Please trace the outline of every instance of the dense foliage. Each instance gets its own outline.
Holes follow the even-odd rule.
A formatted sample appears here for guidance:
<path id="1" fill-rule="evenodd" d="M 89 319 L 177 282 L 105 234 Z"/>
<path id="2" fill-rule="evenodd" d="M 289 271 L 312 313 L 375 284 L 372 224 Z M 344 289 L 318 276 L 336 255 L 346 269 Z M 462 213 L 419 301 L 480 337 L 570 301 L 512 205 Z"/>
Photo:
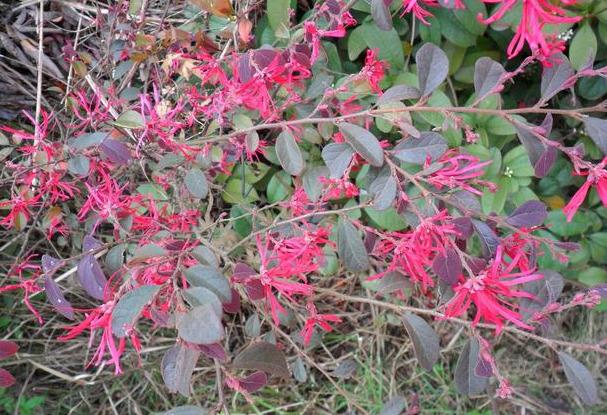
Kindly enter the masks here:
<path id="1" fill-rule="evenodd" d="M 125 355 L 143 351 L 142 334 L 174 337 L 174 343 L 158 361 L 166 389 L 189 397 L 193 370 L 200 366 L 214 367 L 219 399 L 212 406 L 227 413 L 226 395 L 235 392 L 252 401 L 252 394 L 269 383 L 286 387 L 289 378 L 306 381 L 305 363 L 330 380 L 356 411 L 368 412 L 313 359 L 326 333 L 357 330 L 335 301 L 376 306 L 400 315 L 402 343 L 411 341 L 419 365 L 432 372 L 443 347 L 456 332 L 467 338 L 453 369 L 455 390 L 464 395 L 492 394 L 504 400 L 515 397 L 517 388 L 495 352 L 514 338 L 541 346 L 544 359 L 557 362 L 582 404 L 597 405 L 600 392 L 592 371 L 573 356 L 578 352 L 606 356 L 605 340 L 572 341 L 559 328 L 560 315 L 584 308 L 605 309 L 607 248 L 607 120 L 603 119 L 607 89 L 607 9 L 602 1 L 490 0 L 318 1 L 314 3 L 274 0 L 262 3 L 194 0 L 181 11 L 187 19 L 177 26 L 163 16 L 158 30 L 145 30 L 148 1 L 119 1 L 97 16 L 94 29 L 111 33 L 106 51 L 67 41 L 61 55 L 71 70 L 69 83 L 43 93 L 65 97 L 54 108 L 41 102 L 40 87 L 36 106 L 0 126 L 2 254 L 12 260 L 0 292 L 18 297 L 42 325 L 54 315 L 46 301 L 65 323 L 56 338 L 63 343 L 89 335 L 87 366 L 111 366 L 116 375 L 123 374 Z M 15 342 L 0 342 L 0 359 L 18 353 Z M 16 381 L 9 371 L 0 368 L 0 387 Z M 400 414 L 406 403 L 392 400 L 385 410 Z M 453 330 L 438 334 L 432 326 L 445 321 Z M 244 317 L 245 335 L 234 327 Z M 182 407 L 183 413 L 200 413 L 196 407 Z"/>

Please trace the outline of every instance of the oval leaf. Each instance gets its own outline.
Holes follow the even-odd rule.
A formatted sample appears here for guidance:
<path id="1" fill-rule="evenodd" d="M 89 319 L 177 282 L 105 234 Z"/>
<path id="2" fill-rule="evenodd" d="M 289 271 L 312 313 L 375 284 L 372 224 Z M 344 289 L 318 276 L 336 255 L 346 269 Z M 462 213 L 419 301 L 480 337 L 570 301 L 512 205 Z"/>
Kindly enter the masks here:
<path id="1" fill-rule="evenodd" d="M 593 117 L 588 117 L 584 119 L 584 123 L 587 133 L 592 140 L 603 153 L 603 154 L 607 155 L 607 120 Z"/>
<path id="2" fill-rule="evenodd" d="M 416 99 L 420 97 L 420 92 L 418 88 L 411 86 L 402 84 L 400 85 L 396 85 L 386 90 L 377 100 L 376 104 L 379 106 L 390 103 L 401 101 L 407 99 Z"/>
<path id="3" fill-rule="evenodd" d="M 117 126 L 129 129 L 140 128 L 144 127 L 144 119 L 140 113 L 133 110 L 127 110 L 119 116 L 117 120 L 113 123 Z"/>
<path id="4" fill-rule="evenodd" d="M 372 165 L 376 167 L 381 167 L 384 162 L 384 157 L 383 150 L 377 138 L 369 131 L 359 126 L 344 122 L 337 125 L 338 126 L 343 135 L 346 142 L 352 146 L 357 153 Z"/>
<path id="5" fill-rule="evenodd" d="M 549 64 L 543 66 L 543 70 L 540 88 L 542 97 L 541 102 L 546 102 L 560 91 L 570 86 L 568 80 L 574 75 L 574 71 L 568 59 L 561 53 L 556 53 L 547 60 Z"/>
<path id="6" fill-rule="evenodd" d="M 458 281 L 460 276 L 462 273 L 462 263 L 457 251 L 451 248 L 446 248 L 444 254 L 440 254 L 436 256 L 432 264 L 432 268 L 436 275 L 449 285 L 453 285 Z"/>
<path id="7" fill-rule="evenodd" d="M 91 255 L 85 255 L 79 262 L 77 268 L 77 275 L 82 286 L 89 295 L 94 298 L 100 300 L 104 300 L 104 291 L 107 284 L 106 278 L 97 260 Z"/>
<path id="8" fill-rule="evenodd" d="M 122 296 L 116 305 L 112 313 L 112 320 L 111 324 L 113 334 L 120 338 L 125 337 L 135 324 L 144 306 L 150 302 L 155 294 L 159 291 L 160 287 L 152 285 L 145 285 L 136 288 L 128 292 Z"/>
<path id="9" fill-rule="evenodd" d="M 123 143 L 117 140 L 111 139 L 105 139 L 101 144 L 101 149 L 107 158 L 112 162 L 116 164 L 122 165 L 126 165 L 132 159 L 129 148 Z"/>
<path id="10" fill-rule="evenodd" d="M 337 244 L 339 256 L 348 270 L 355 272 L 361 272 L 366 270 L 370 267 L 368 255 L 362 239 L 358 231 L 350 221 L 346 219 L 341 219 L 338 224 L 337 229 Z"/>
<path id="11" fill-rule="evenodd" d="M 472 223 L 475 230 L 480 239 L 483 255 L 486 259 L 494 257 L 496 253 L 500 240 L 493 230 L 485 223 L 478 220 L 473 219 Z"/>
<path id="12" fill-rule="evenodd" d="M 302 173 L 305 166 L 304 160 L 299 147 L 294 137 L 290 131 L 285 130 L 281 132 L 276 141 L 276 154 L 281 165 L 286 172 L 294 176 L 298 176 Z"/>
<path id="13" fill-rule="evenodd" d="M 438 47 L 431 43 L 426 43 L 417 51 L 416 56 L 417 70 L 419 82 L 419 87 L 422 96 L 428 96 L 446 79 L 449 68 L 449 61 L 446 54 Z"/>
<path id="14" fill-rule="evenodd" d="M 445 139 L 440 134 L 433 132 L 422 132 L 419 138 L 410 137 L 400 142 L 394 149 L 394 153 L 395 157 L 404 162 L 412 163 L 420 165 L 424 165 L 428 160 L 435 161 L 447 151 L 448 145 Z"/>
<path id="15" fill-rule="evenodd" d="M 16 342 L 4 340 L 0 340 L 0 360 L 6 359 L 7 358 L 17 353 L 19 347 Z"/>
<path id="16" fill-rule="evenodd" d="M 239 381 L 241 385 L 247 392 L 252 393 L 260 389 L 267 384 L 268 379 L 266 374 L 262 371 L 258 371 Z"/>
<path id="17" fill-rule="evenodd" d="M 533 227 L 542 225 L 547 216 L 547 208 L 545 204 L 537 200 L 533 200 L 524 203 L 515 210 L 506 220 L 507 223 L 516 227 Z"/>
<path id="18" fill-rule="evenodd" d="M 371 0 L 371 14 L 374 21 L 378 27 L 382 30 L 386 31 L 390 31 L 393 27 L 392 22 L 392 17 L 390 11 L 390 5 L 392 1 L 387 2 L 384 0 Z"/>
<path id="19" fill-rule="evenodd" d="M 190 386 L 192 374 L 200 354 L 200 352 L 191 348 L 185 346 L 178 342 L 164 354 L 161 364 L 161 374 L 167 388 L 173 393 L 178 392 L 183 396 L 188 397 L 190 393 Z"/>
<path id="20" fill-rule="evenodd" d="M 414 314 L 407 313 L 403 317 L 403 322 L 406 329 L 413 342 L 415 354 L 421 366 L 428 371 L 432 370 L 433 365 L 439 359 L 440 346 L 439 337 L 432 327 L 422 318 Z"/>
<path id="21" fill-rule="evenodd" d="M 377 210 L 385 210 L 392 206 L 392 204 L 397 194 L 397 183 L 395 178 L 391 174 L 389 170 L 383 172 L 369 185 L 369 193 L 373 198 L 373 208 Z"/>
<path id="22" fill-rule="evenodd" d="M 69 301 L 66 300 L 58 284 L 47 274 L 44 278 L 45 289 L 45 293 L 49 302 L 51 303 L 58 312 L 70 320 L 74 320 L 74 311 L 72 306 Z"/>
<path id="23" fill-rule="evenodd" d="M 204 287 L 212 291 L 221 299 L 222 303 L 230 303 L 232 294 L 230 286 L 228 281 L 218 269 L 212 266 L 196 265 L 195 266 L 188 268 L 185 272 L 186 279 L 191 285 L 196 286 Z"/>
<path id="24" fill-rule="evenodd" d="M 598 397 L 597 386 L 593 377 L 589 370 L 584 365 L 568 354 L 564 352 L 558 352 L 558 356 L 565 372 L 566 377 L 578 395 L 586 405 L 595 405 L 598 401 Z"/>
<path id="25" fill-rule="evenodd" d="M 290 376 L 286 360 L 283 353 L 276 345 L 264 341 L 253 343 L 235 357 L 233 367 L 240 369 L 260 370 L 267 373 L 285 378 Z"/>
<path id="26" fill-rule="evenodd" d="M 330 172 L 330 178 L 335 179 L 342 178 L 344 174 L 351 162 L 352 158 L 355 153 L 352 147 L 346 143 L 331 143 L 324 147 L 321 154 L 324 161 Z"/>
<path id="27" fill-rule="evenodd" d="M 188 342 L 196 344 L 209 344 L 216 343 L 223 339 L 224 335 L 224 329 L 220 318 L 215 311 L 210 303 L 194 307 L 191 311 L 178 317 L 176 326 L 178 331 L 179 337 Z"/>
<path id="28" fill-rule="evenodd" d="M 210 304 L 218 316 L 222 315 L 223 308 L 222 304 L 220 300 L 216 294 L 210 290 L 204 287 L 192 287 L 183 291 L 183 295 L 190 305 L 193 307 L 205 304 Z"/>
<path id="29" fill-rule="evenodd" d="M 458 359 L 455 370 L 455 383 L 457 391 L 465 395 L 475 395 L 484 391 L 488 384 L 488 378 L 476 375 L 476 369 L 478 365 L 480 349 L 478 339 L 472 337 L 465 346 Z"/>
<path id="30" fill-rule="evenodd" d="M 13 385 L 16 381 L 16 380 L 12 374 L 5 369 L 1 368 L 0 369 L 0 388 L 7 388 Z"/>
<path id="31" fill-rule="evenodd" d="M 202 199 L 206 198 L 209 190 L 209 186 L 206 177 L 202 171 L 198 168 L 191 168 L 186 174 L 184 178 L 184 182 L 187 189 L 191 195 L 197 198 Z"/>
<path id="32" fill-rule="evenodd" d="M 476 61 L 474 73 L 474 86 L 476 94 L 476 100 L 480 101 L 488 95 L 492 93 L 492 91 L 501 84 L 502 77 L 506 71 L 505 70 L 502 65 L 487 57 L 482 57 Z"/>

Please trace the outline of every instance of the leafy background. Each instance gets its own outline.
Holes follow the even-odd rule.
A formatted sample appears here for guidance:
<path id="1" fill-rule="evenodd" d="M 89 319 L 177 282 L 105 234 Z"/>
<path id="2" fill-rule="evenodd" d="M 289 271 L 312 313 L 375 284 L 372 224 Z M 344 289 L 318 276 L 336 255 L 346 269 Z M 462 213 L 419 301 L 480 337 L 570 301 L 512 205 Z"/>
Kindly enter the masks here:
<path id="1" fill-rule="evenodd" d="M 232 413 L 345 413 L 352 409 L 344 394 L 352 396 L 370 412 L 379 413 L 393 395 L 403 395 L 410 410 L 420 403 L 423 413 L 458 414 L 512 413 L 523 408 L 540 413 L 569 413 L 582 411 L 555 364 L 547 364 L 539 350 L 533 350 L 513 337 L 496 353 L 517 391 L 514 400 L 501 401 L 484 396 L 469 398 L 456 394 L 452 379 L 456 359 L 465 341 L 459 331 L 453 337 L 450 326 L 439 322 L 437 332 L 450 341 L 444 345 L 439 362 L 428 373 L 416 365 L 411 346 L 398 315 L 369 305 L 335 301 L 332 305 L 348 315 L 350 326 L 324 336 L 322 345 L 314 342 L 306 351 L 320 366 L 332 374 L 333 383 L 317 373 L 297 352 L 289 361 L 297 383 L 274 385 L 255 394 L 250 404 L 237 394 L 228 403 Z M 8 295 L 0 297 L 6 313 L 0 319 L 0 328 L 28 346 L 19 361 L 9 362 L 20 378 L 21 389 L 0 390 L 0 404 L 7 413 L 149 413 L 187 402 L 165 392 L 157 367 L 161 354 L 173 341 L 171 335 L 155 337 L 141 355 L 143 370 L 137 368 L 137 359 L 130 355 L 125 366 L 131 368 L 119 379 L 104 371 L 83 379 L 52 372 L 79 373 L 83 362 L 86 338 L 81 343 L 57 344 L 53 339 L 60 322 L 37 328 L 21 304 Z M 521 59 L 505 60 L 505 50 L 512 35 L 512 26 L 487 27 L 476 20 L 477 13 L 487 14 L 485 6 L 476 1 L 465 0 L 466 10 L 434 9 L 430 27 L 399 16 L 399 2 L 393 2 L 393 28 L 385 32 L 373 20 L 369 3 L 360 0 L 354 4 L 353 14 L 360 24 L 343 39 L 322 42 L 326 55 L 315 65 L 308 96 L 320 95 L 326 85 L 340 85 L 347 75 L 361 70 L 365 48 L 377 49 L 379 58 L 391 64 L 382 86 L 384 90 L 394 85 L 418 85 L 410 60 L 423 42 L 438 44 L 447 53 L 450 63 L 447 87 L 434 93 L 428 102 L 429 106 L 464 106 L 472 102 L 474 62 L 485 56 L 500 62 L 509 70 L 519 65 Z M 570 224 L 560 210 L 582 182 L 573 175 L 570 163 L 561 157 L 548 176 L 534 181 L 533 170 L 512 126 L 496 116 L 466 115 L 465 119 L 481 137 L 477 144 L 466 144 L 461 129 L 444 132 L 451 146 L 463 145 L 469 153 L 493 162 L 483 178 L 499 185 L 498 193 L 485 192 L 480 201 L 483 213 L 508 213 L 528 200 L 541 199 L 551 208 L 543 235 L 581 243 L 582 248 L 563 263 L 549 256 L 541 257 L 539 266 L 560 271 L 574 288 L 607 282 L 607 212 L 594 192 Z M 226 185 L 223 200 L 232 219 L 244 215 L 249 204 L 274 203 L 287 199 L 294 191 L 293 179 L 282 170 L 270 147 L 266 159 L 241 166 L 217 181 Z M 579 12 L 586 18 L 574 27 L 563 26 L 553 29 L 570 37 L 568 55 L 575 69 L 581 67 L 589 56 L 594 56 L 597 67 L 607 65 L 607 11 L 602 1 L 581 2 Z M 255 14 L 254 28 L 256 47 L 268 44 L 283 46 L 289 42 L 280 24 L 288 20 L 287 5 L 296 10 L 296 21 L 300 21 L 310 13 L 309 8 L 295 1 L 271 0 Z M 604 338 L 607 332 L 603 311 L 607 309 L 605 302 L 594 310 L 578 310 L 561 317 L 558 325 L 572 338 Z M 540 97 L 540 64 L 531 66 L 502 92 L 504 108 L 535 104 Z M 202 30 L 215 39 L 235 22 L 216 16 L 203 17 L 196 6 L 169 3 L 170 16 L 188 19 L 180 28 L 191 32 Z M 569 95 L 553 100 L 552 104 L 564 108 L 593 105 L 605 99 L 607 82 L 603 77 L 584 79 L 575 87 L 575 103 Z M 579 124 L 560 118 L 553 131 L 570 144 L 581 142 L 593 159 L 599 160 L 602 155 Z M 392 209 L 381 211 L 368 208 L 347 213 L 354 218 L 363 217 L 381 229 L 402 230 L 408 223 Z M 263 316 L 255 314 L 236 322 L 232 330 L 244 339 L 273 336 Z M 215 395 L 213 368 L 201 367 L 194 373 L 194 401 L 204 404 L 207 398 Z M 357 276 L 337 277 L 337 259 L 328 254 L 322 285 L 359 287 Z M 246 217 L 237 219 L 223 237 L 223 243 L 230 247 L 258 226 Z M 311 162 L 323 163 L 316 145 L 327 132 L 308 129 L 301 144 Z M 416 127 L 426 130 L 443 125 L 444 117 L 436 113 L 412 114 Z M 585 355 L 585 362 L 599 374 L 600 389 L 606 386 L 604 361 Z M 158 187 L 143 183 L 138 192 L 155 194 L 159 202 L 168 199 Z M 390 122 L 377 121 L 375 128 L 386 136 L 397 135 Z M 379 288 L 364 282 L 360 291 L 348 294 L 363 295 Z M 497 108 L 497 99 L 483 100 L 482 108 Z M 607 411 L 603 404 L 584 411 L 600 414 Z M 252 122 L 244 112 L 238 122 L 245 127 Z M 365 183 L 365 168 L 356 176 L 357 183 Z M 367 94 L 370 103 L 374 96 L 362 85 L 359 94 Z M 543 120 L 531 117 L 527 120 L 538 125 Z M 514 25 L 517 13 L 511 13 L 510 21 Z M 131 1 L 131 7 L 137 9 L 138 1 Z"/>

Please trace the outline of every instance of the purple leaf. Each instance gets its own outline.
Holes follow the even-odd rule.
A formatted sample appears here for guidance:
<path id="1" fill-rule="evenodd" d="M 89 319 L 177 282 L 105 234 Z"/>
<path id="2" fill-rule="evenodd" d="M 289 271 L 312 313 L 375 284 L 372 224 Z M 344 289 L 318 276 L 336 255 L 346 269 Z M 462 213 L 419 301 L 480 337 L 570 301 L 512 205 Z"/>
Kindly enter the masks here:
<path id="1" fill-rule="evenodd" d="M 534 166 L 534 172 L 536 177 L 541 178 L 546 176 L 550 171 L 556 161 L 558 155 L 557 150 L 553 147 L 548 147 L 541 155 L 535 163 Z"/>
<path id="2" fill-rule="evenodd" d="M 439 134 L 435 132 L 422 132 L 419 138 L 410 137 L 403 140 L 394 148 L 394 156 L 401 161 L 420 165 L 424 165 L 429 159 L 435 161 L 447 151 L 448 145 L 445 139 Z"/>
<path id="3" fill-rule="evenodd" d="M 190 312 L 177 316 L 176 327 L 180 338 L 190 343 L 199 344 L 211 344 L 216 343 L 223 339 L 225 334 L 224 328 L 222 324 L 221 319 L 210 304 L 206 304 L 194 307 Z"/>
<path id="4" fill-rule="evenodd" d="M 458 359 L 455 370 L 455 383 L 457 391 L 465 395 L 475 395 L 484 391 L 488 383 L 488 378 L 476 375 L 476 368 L 480 359 L 479 354 L 480 349 L 478 339 L 474 338 L 471 338 L 462 351 Z"/>
<path id="5" fill-rule="evenodd" d="M 207 357 L 212 359 L 216 359 L 222 362 L 227 361 L 227 355 L 223 347 L 220 343 L 214 343 L 206 345 L 202 344 L 193 345 L 196 349 L 202 352 Z"/>
<path id="6" fill-rule="evenodd" d="M 390 5 L 393 0 L 371 0 L 371 14 L 374 21 L 379 28 L 384 31 L 389 31 L 393 28 L 392 21 L 392 17 L 390 11 Z"/>
<path id="7" fill-rule="evenodd" d="M 379 237 L 376 233 L 371 232 L 367 231 L 366 233 L 365 231 L 364 243 L 366 251 L 370 254 L 373 250 Z"/>
<path id="8" fill-rule="evenodd" d="M 518 228 L 525 227 L 527 228 L 542 225 L 548 214 L 546 204 L 536 200 L 532 200 L 524 203 L 512 212 L 506 220 L 507 223 Z"/>
<path id="9" fill-rule="evenodd" d="M 89 235 L 85 235 L 83 239 L 82 247 L 83 253 L 85 253 L 96 250 L 103 246 L 103 244 L 93 237 Z"/>
<path id="10" fill-rule="evenodd" d="M 65 317 L 70 320 L 74 320 L 74 311 L 72 306 L 68 300 L 66 300 L 58 284 L 47 274 L 44 278 L 45 292 L 48 300 L 54 307 L 57 311 Z"/>
<path id="11" fill-rule="evenodd" d="M 190 386 L 192 374 L 200 354 L 200 352 L 191 348 L 185 346 L 180 343 L 176 343 L 172 348 L 167 351 L 163 357 L 161 365 L 161 374 L 167 388 L 173 393 L 178 392 L 183 396 L 188 397 L 190 393 Z"/>
<path id="12" fill-rule="evenodd" d="M 607 283 L 602 283 L 604 284 L 599 284 L 591 287 L 590 291 L 597 291 L 600 296 L 603 299 L 607 298 Z"/>
<path id="13" fill-rule="evenodd" d="M 242 263 L 237 263 L 234 267 L 232 276 L 232 280 L 237 283 L 241 283 L 245 281 L 250 277 L 256 275 L 257 273 L 253 268 L 246 264 Z"/>
<path id="14" fill-rule="evenodd" d="M 324 147 L 321 153 L 322 158 L 329 170 L 331 179 L 338 179 L 342 177 L 349 166 L 351 162 L 352 158 L 355 153 L 352 147 L 346 143 L 330 143 Z"/>
<path id="15" fill-rule="evenodd" d="M 533 298 L 521 298 L 520 303 L 520 309 L 521 313 L 525 319 L 531 318 L 536 312 L 541 310 L 549 304 L 556 302 L 561 294 L 564 287 L 564 280 L 562 276 L 555 271 L 549 270 L 541 270 L 536 273 L 543 275 L 543 279 L 527 282 L 522 285 L 521 290 L 533 295 Z"/>
<path id="16" fill-rule="evenodd" d="M 411 280 L 404 276 L 401 272 L 395 270 L 385 273 L 382 278 L 378 280 L 377 291 L 378 294 L 386 294 L 401 290 L 407 290 L 412 288 Z"/>
<path id="17" fill-rule="evenodd" d="M 474 86 L 476 94 L 476 100 L 479 101 L 483 99 L 488 95 L 494 92 L 495 89 L 501 84 L 503 75 L 506 72 L 502 65 L 487 57 L 482 57 L 476 61 L 474 72 Z"/>
<path id="18" fill-rule="evenodd" d="M 260 281 L 256 279 L 245 282 L 245 290 L 247 294 L 252 301 L 256 301 L 265 298 L 264 288 Z"/>
<path id="19" fill-rule="evenodd" d="M 598 401 L 598 397 L 597 386 L 593 377 L 589 370 L 584 365 L 568 354 L 564 352 L 558 352 L 558 356 L 569 382 L 573 387 L 577 394 L 586 405 L 595 405 Z"/>
<path id="20" fill-rule="evenodd" d="M 403 322 L 407 332 L 413 341 L 414 351 L 420 365 L 426 370 L 431 371 L 434 364 L 439 359 L 440 346 L 439 337 L 432 327 L 422 318 L 414 314 L 406 313 L 403 317 Z"/>
<path id="21" fill-rule="evenodd" d="M 104 140 L 101 144 L 101 149 L 107 158 L 112 162 L 116 164 L 122 165 L 126 165 L 132 159 L 129 148 L 123 143 L 119 141 L 114 139 L 109 138 Z"/>
<path id="22" fill-rule="evenodd" d="M 380 211 L 390 208 L 397 194 L 397 183 L 395 178 L 391 174 L 389 170 L 383 171 L 378 176 L 370 185 L 368 190 L 370 195 L 373 197 L 373 208 Z"/>
<path id="23" fill-rule="evenodd" d="M 0 369 L 0 388 L 7 388 L 13 385 L 16 381 L 16 380 L 12 374 L 5 369 L 1 368 Z"/>
<path id="24" fill-rule="evenodd" d="M 61 264 L 63 262 L 59 259 L 48 255 L 43 255 L 41 260 L 43 272 L 49 276 L 54 274 Z"/>
<path id="25" fill-rule="evenodd" d="M 462 272 L 462 263 L 457 251 L 451 248 L 446 248 L 444 254 L 437 255 L 433 261 L 432 268 L 438 277 L 448 284 L 453 285 L 457 282 Z"/>
<path id="26" fill-rule="evenodd" d="M 285 378 L 290 376 L 286 360 L 282 351 L 275 346 L 277 345 L 262 341 L 251 344 L 234 358 L 233 367 L 240 369 L 260 370 L 267 373 Z"/>
<path id="27" fill-rule="evenodd" d="M 339 257 L 343 262 L 347 269 L 353 272 L 359 272 L 366 271 L 370 266 L 369 258 L 365 248 L 365 246 L 359 233 L 355 226 L 348 219 L 340 219 L 337 226 L 337 244 Z"/>
<path id="28" fill-rule="evenodd" d="M 483 359 L 479 354 L 478 362 L 475 369 L 475 374 L 478 376 L 488 378 L 492 376 L 493 374 L 493 370 L 491 364 L 488 360 Z"/>
<path id="29" fill-rule="evenodd" d="M 99 300 L 104 300 L 104 291 L 107 284 L 106 278 L 97 260 L 91 255 L 85 255 L 79 262 L 77 268 L 77 274 L 81 285 L 90 296 Z"/>
<path id="30" fill-rule="evenodd" d="M 481 244 L 483 255 L 486 259 L 495 257 L 496 252 L 497 248 L 500 242 L 499 238 L 495 233 L 487 224 L 478 220 L 473 219 L 472 221 L 474 229 L 479 237 Z"/>
<path id="31" fill-rule="evenodd" d="M 452 219 L 452 223 L 460 234 L 457 238 L 465 240 L 471 237 L 474 231 L 472 223 L 469 217 L 460 217 Z"/>
<path id="32" fill-rule="evenodd" d="M 540 88 L 542 98 L 540 102 L 542 103 L 546 102 L 558 93 L 558 92 L 571 86 L 569 81 L 574 74 L 574 71 L 568 59 L 561 53 L 553 54 L 548 60 L 550 65 L 544 65 Z"/>
<path id="33" fill-rule="evenodd" d="M 221 299 L 222 303 L 231 302 L 231 288 L 229 282 L 220 271 L 219 269 L 213 266 L 199 265 L 195 265 L 187 269 L 186 269 L 184 273 L 188 282 L 194 286 L 202 286 L 212 291 Z"/>
<path id="34" fill-rule="evenodd" d="M 428 96 L 446 79 L 449 67 L 449 61 L 445 53 L 435 45 L 430 43 L 426 43 L 416 53 L 416 60 L 419 83 L 419 88 L 421 92 L 422 96 Z"/>
<path id="35" fill-rule="evenodd" d="M 593 117 L 588 117 L 584 119 L 584 124 L 586 128 L 586 131 L 592 140 L 596 145 L 603 153 L 603 154 L 607 155 L 607 120 Z"/>
<path id="36" fill-rule="evenodd" d="M 378 98 L 376 103 L 378 106 L 389 103 L 401 101 L 407 99 L 416 99 L 420 97 L 420 91 L 416 87 L 400 84 L 402 85 L 396 85 L 388 89 Z"/>
<path id="37" fill-rule="evenodd" d="M 364 159 L 372 165 L 376 167 L 381 167 L 384 162 L 384 152 L 378 140 L 371 132 L 364 128 L 357 125 L 345 122 L 338 123 L 338 127 L 343 136 L 345 141 Z"/>
<path id="38" fill-rule="evenodd" d="M 267 384 L 268 379 L 266 374 L 262 371 L 258 371 L 240 380 L 240 383 L 247 392 L 252 393 L 260 389 Z"/>

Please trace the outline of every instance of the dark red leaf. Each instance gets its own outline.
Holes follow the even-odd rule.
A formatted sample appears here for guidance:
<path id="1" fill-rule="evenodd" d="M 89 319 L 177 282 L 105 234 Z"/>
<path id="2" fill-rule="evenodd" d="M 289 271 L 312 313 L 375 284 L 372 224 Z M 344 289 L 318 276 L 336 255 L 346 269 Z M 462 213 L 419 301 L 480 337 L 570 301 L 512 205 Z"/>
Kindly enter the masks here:
<path id="1" fill-rule="evenodd" d="M 7 358 L 13 355 L 18 351 L 19 347 L 15 342 L 4 340 L 0 340 L 0 360 L 6 359 Z"/>
<path id="2" fill-rule="evenodd" d="M 65 317 L 70 320 L 74 320 L 74 311 L 72 306 L 70 302 L 66 300 L 58 284 L 47 274 L 44 281 L 45 285 L 45 291 L 47 298 L 57 311 Z"/>
<path id="3" fill-rule="evenodd" d="M 265 297 L 264 290 L 263 286 L 259 280 L 256 279 L 245 282 L 245 290 L 247 294 L 252 301 L 263 299 Z"/>
<path id="4" fill-rule="evenodd" d="M 247 392 L 252 393 L 260 389 L 267 384 L 268 379 L 266 374 L 262 371 L 258 371 L 239 381 L 241 385 Z"/>
<path id="5" fill-rule="evenodd" d="M 2 368 L 0 368 L 0 387 L 5 388 L 7 388 L 13 385 L 16 381 L 16 380 L 11 373 L 10 373 L 6 370 Z"/>
<path id="6" fill-rule="evenodd" d="M 232 288 L 231 291 L 232 292 L 231 301 L 223 304 L 223 311 L 229 314 L 235 314 L 239 312 L 241 308 L 241 300 L 240 295 L 236 289 Z"/>
<path id="7" fill-rule="evenodd" d="M 492 376 L 493 374 L 493 370 L 490 362 L 484 359 L 480 356 L 479 357 L 478 362 L 475 369 L 475 374 L 478 376 L 488 378 Z"/>
<path id="8" fill-rule="evenodd" d="M 553 147 L 548 147 L 541 155 L 535 163 L 534 166 L 535 177 L 541 178 L 547 175 L 550 171 L 556 161 L 558 155 L 557 150 Z"/>
<path id="9" fill-rule="evenodd" d="M 437 255 L 433 261 L 432 268 L 436 275 L 448 284 L 452 285 L 456 283 L 462 273 L 462 263 L 457 251 L 451 248 L 446 248 L 445 253 Z"/>
<path id="10" fill-rule="evenodd" d="M 474 231 L 472 223 L 469 217 L 459 217 L 452 220 L 452 224 L 456 227 L 454 228 L 461 234 L 457 237 L 465 240 L 471 237 Z"/>
<path id="11" fill-rule="evenodd" d="M 206 345 L 200 344 L 195 344 L 197 345 L 192 344 L 196 349 L 203 353 L 207 357 L 212 359 L 216 359 L 222 362 L 227 361 L 227 355 L 223 347 L 220 343 L 215 343 Z"/>
<path id="12" fill-rule="evenodd" d="M 493 258 L 496 253 L 497 247 L 500 241 L 499 238 L 491 228 L 485 223 L 478 220 L 472 220 L 473 225 L 476 232 L 479 237 L 484 258 Z"/>

